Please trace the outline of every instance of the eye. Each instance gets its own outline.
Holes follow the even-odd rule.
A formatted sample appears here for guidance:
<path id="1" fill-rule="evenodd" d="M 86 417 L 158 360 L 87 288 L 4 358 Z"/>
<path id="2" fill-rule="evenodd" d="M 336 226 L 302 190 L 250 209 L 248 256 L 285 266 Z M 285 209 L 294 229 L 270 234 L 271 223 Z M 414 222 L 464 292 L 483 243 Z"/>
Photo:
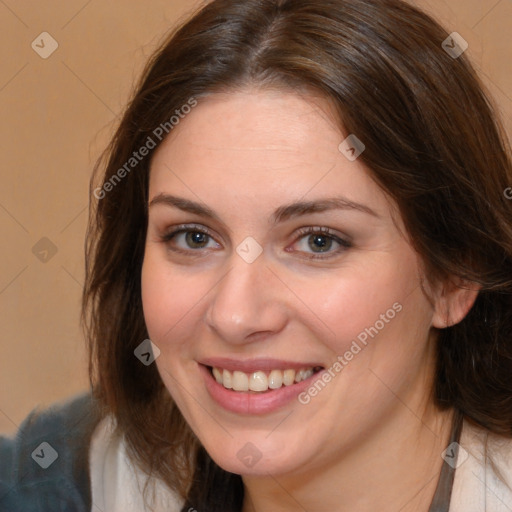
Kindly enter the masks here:
<path id="1" fill-rule="evenodd" d="M 176 227 L 168 233 L 161 237 L 161 240 L 169 246 L 169 249 L 175 252 L 188 253 L 202 249 L 218 248 L 220 245 L 213 241 L 212 235 L 204 227 L 193 225 L 182 225 Z M 207 244 L 212 242 L 214 242 L 213 246 Z"/>
<path id="2" fill-rule="evenodd" d="M 309 253 L 305 258 L 314 259 L 326 259 L 337 255 L 353 245 L 350 242 L 335 234 L 328 228 L 324 227 L 306 227 L 298 230 L 299 238 L 295 243 L 299 248 L 298 252 Z M 195 252 L 199 256 L 202 249 L 220 248 L 220 245 L 215 242 L 211 233 L 205 228 L 199 225 L 181 225 L 175 227 L 168 233 L 161 237 L 162 242 L 166 243 L 169 249 L 174 252 L 191 255 Z"/>
<path id="3" fill-rule="evenodd" d="M 300 252 L 311 252 L 306 258 L 319 259 L 326 259 L 336 255 L 344 251 L 352 246 L 350 242 L 334 234 L 329 228 L 323 227 L 308 227 L 299 229 L 300 238 L 296 243 L 299 247 Z M 335 250 L 330 250 L 334 247 Z"/>

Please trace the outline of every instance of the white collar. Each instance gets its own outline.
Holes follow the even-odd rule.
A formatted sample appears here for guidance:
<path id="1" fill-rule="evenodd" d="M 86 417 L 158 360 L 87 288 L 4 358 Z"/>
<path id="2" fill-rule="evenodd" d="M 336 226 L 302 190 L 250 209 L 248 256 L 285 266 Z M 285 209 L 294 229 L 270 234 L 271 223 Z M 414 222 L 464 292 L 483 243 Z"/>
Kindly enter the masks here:
<path id="1" fill-rule="evenodd" d="M 144 503 L 142 491 L 148 478 L 139 468 L 134 465 L 127 455 L 124 440 L 118 436 L 114 436 L 114 422 L 108 417 L 102 420 L 96 428 L 91 441 L 90 452 L 90 466 L 92 501 L 91 512 L 180 512 L 185 503 L 160 480 L 154 481 L 154 494 L 149 493 L 155 500 L 151 507 Z"/>
<path id="2" fill-rule="evenodd" d="M 464 420 L 460 441 L 459 454 L 456 467 L 449 512 L 512 512 L 512 439 L 496 435 L 480 427 L 475 426 Z M 509 486 L 505 485 L 498 476 L 497 472 L 500 473 Z"/>
<path id="3" fill-rule="evenodd" d="M 454 479 L 449 512 L 512 512 L 512 440 L 498 436 L 464 421 L 459 444 L 459 452 Z M 181 512 L 184 502 L 160 480 L 155 481 L 154 496 L 156 500 L 151 508 L 143 502 L 142 492 L 147 476 L 134 465 L 127 456 L 126 447 L 122 439 L 113 435 L 115 423 L 109 418 L 104 418 L 96 428 L 91 441 L 90 454 L 90 466 L 92 501 L 92 512 L 145 512 L 151 510 L 155 512 Z M 499 479 L 494 469 L 498 470 L 511 487 L 509 488 Z"/>

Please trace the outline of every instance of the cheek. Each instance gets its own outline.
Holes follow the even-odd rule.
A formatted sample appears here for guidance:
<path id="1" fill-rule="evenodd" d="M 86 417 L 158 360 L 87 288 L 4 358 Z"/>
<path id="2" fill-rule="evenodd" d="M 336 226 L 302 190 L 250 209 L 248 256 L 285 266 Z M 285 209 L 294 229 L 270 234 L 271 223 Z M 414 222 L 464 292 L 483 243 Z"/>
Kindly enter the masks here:
<path id="1" fill-rule="evenodd" d="M 362 270 L 354 268 L 349 271 L 345 270 L 337 276 L 325 276 L 314 283 L 303 281 L 296 289 L 297 295 L 306 299 L 304 301 L 316 317 L 315 323 L 319 325 L 317 335 L 322 329 L 323 337 L 336 355 L 343 354 L 357 337 L 370 339 L 368 332 L 375 333 L 375 324 L 378 331 L 388 330 L 390 325 L 397 323 L 395 319 L 403 313 L 398 312 L 410 298 L 411 291 L 415 289 L 414 273 L 400 270 L 392 265 L 373 265 Z"/>
<path id="2" fill-rule="evenodd" d="M 189 322 L 193 321 L 201 299 L 207 293 L 208 288 L 201 276 L 182 275 L 167 262 L 151 252 L 147 252 L 143 263 L 141 279 L 142 299 L 144 316 L 149 336 L 161 349 L 173 339 L 178 340 L 182 339 L 180 331 L 186 330 Z"/>

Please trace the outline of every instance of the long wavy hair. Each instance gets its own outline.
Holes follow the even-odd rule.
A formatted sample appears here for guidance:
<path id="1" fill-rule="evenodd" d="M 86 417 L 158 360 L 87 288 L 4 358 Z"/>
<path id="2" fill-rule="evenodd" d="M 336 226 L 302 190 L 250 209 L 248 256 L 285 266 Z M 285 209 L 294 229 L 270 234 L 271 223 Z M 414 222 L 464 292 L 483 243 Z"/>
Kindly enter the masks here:
<path id="1" fill-rule="evenodd" d="M 439 331 L 437 341 L 437 366 L 432 400 L 442 409 L 453 408 L 469 420 L 497 434 L 512 436 L 512 203 L 505 192 L 512 184 L 510 146 L 494 104 L 464 53 L 456 58 L 442 47 L 449 33 L 425 13 L 400 0 L 215 0 L 206 4 L 168 37 L 150 59 L 109 147 L 98 163 L 91 184 L 90 216 L 86 245 L 86 281 L 83 296 L 82 320 L 90 349 L 90 375 L 93 392 L 124 434 L 131 457 L 149 474 L 160 478 L 187 500 L 183 510 L 240 511 L 243 498 L 242 477 L 224 471 L 214 463 L 194 435 L 165 388 L 154 364 L 146 367 L 134 355 L 134 350 L 147 336 L 141 301 L 141 271 L 146 237 L 149 171 L 152 154 L 161 142 L 153 131 L 161 125 L 170 129 L 169 119 L 192 99 L 200 103 L 202 95 L 254 85 L 292 90 L 313 90 L 332 102 L 339 115 L 340 133 L 355 133 L 367 147 L 359 158 L 371 170 L 373 179 L 396 201 L 413 246 L 421 257 L 431 281 L 456 277 L 482 286 L 470 313 L 458 324 Z M 150 136 L 156 146 L 135 164 L 132 153 L 146 144 Z"/>

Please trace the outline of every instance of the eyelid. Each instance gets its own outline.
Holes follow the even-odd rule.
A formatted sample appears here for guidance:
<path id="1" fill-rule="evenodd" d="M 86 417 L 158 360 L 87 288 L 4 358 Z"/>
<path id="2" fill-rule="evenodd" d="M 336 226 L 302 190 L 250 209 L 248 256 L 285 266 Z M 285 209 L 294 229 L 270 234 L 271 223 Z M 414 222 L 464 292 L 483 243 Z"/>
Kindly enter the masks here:
<path id="1" fill-rule="evenodd" d="M 204 234 L 215 240 L 215 235 L 212 231 L 205 227 L 201 225 L 197 224 L 180 224 L 166 229 L 163 235 L 160 236 L 160 239 L 164 242 L 168 242 L 177 235 L 182 233 L 191 232 L 199 232 Z"/>
<path id="2" fill-rule="evenodd" d="M 309 226 L 296 229 L 297 234 L 302 236 L 308 234 L 323 234 L 327 235 L 332 238 L 337 240 L 341 243 L 347 244 L 347 245 L 352 243 L 351 237 L 347 235 L 343 235 L 328 227 L 322 226 Z"/>
<path id="3" fill-rule="evenodd" d="M 310 255 L 303 257 L 306 259 L 310 259 L 326 260 L 336 256 L 352 246 L 352 242 L 350 237 L 338 235 L 331 228 L 320 226 L 309 226 L 298 228 L 295 232 L 293 245 L 295 244 L 307 235 L 316 234 L 324 235 L 339 244 L 341 248 L 334 251 L 315 253 L 305 253 Z M 180 224 L 167 229 L 165 234 L 160 237 L 162 242 L 170 242 L 173 238 L 179 234 L 189 232 L 199 232 L 208 236 L 216 242 L 214 234 L 207 228 L 199 224 Z M 201 248 L 197 249 L 188 249 L 173 248 L 172 251 L 196 256 L 200 256 Z M 293 252 L 303 253 L 305 251 L 286 251 Z"/>
<path id="4" fill-rule="evenodd" d="M 326 260 L 337 257 L 342 253 L 353 246 L 351 238 L 344 235 L 339 235 L 333 230 L 331 228 L 318 226 L 310 226 L 299 228 L 296 232 L 295 244 L 307 235 L 317 234 L 326 236 L 340 245 L 338 249 L 333 251 L 316 253 L 306 253 L 305 259 L 314 260 Z M 303 251 L 295 251 L 299 253 L 304 253 Z"/>
<path id="5" fill-rule="evenodd" d="M 164 230 L 166 234 L 163 235 L 164 238 L 169 237 L 176 234 L 181 231 L 198 231 L 210 235 L 213 233 L 210 230 L 202 225 L 193 223 L 191 224 L 181 224 L 169 227 Z"/>

